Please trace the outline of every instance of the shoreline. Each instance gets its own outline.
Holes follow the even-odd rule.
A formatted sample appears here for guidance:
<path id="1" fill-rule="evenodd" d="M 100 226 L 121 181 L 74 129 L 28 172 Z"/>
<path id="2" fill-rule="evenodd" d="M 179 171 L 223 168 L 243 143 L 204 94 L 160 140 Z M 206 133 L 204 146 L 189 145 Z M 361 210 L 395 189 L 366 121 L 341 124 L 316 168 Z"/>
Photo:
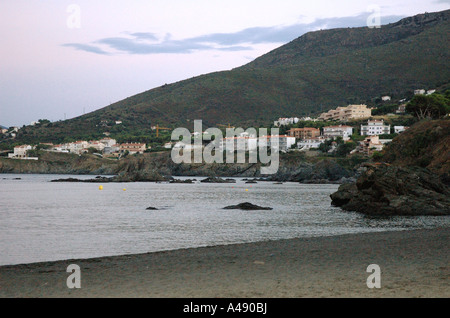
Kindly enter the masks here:
<path id="1" fill-rule="evenodd" d="M 281 240 L 173 250 L 140 254 L 0 266 L 0 297 L 85 297 L 216 298 L 284 298 L 319 297 L 450 297 L 450 269 L 448 265 L 450 260 L 450 227 L 443 228 L 367 233 Z M 378 264 L 381 268 L 381 289 L 369 289 L 365 283 L 369 274 L 365 271 L 370 264 Z M 70 274 L 65 271 L 70 264 L 78 264 L 81 269 L 81 289 L 67 289 L 66 281 Z"/>

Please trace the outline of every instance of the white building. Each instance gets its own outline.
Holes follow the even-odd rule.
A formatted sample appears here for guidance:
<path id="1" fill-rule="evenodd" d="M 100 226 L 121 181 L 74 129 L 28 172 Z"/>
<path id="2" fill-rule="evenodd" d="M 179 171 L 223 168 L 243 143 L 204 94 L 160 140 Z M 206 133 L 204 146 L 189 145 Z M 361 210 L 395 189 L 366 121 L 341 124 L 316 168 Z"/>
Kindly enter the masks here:
<path id="1" fill-rule="evenodd" d="M 99 141 L 99 142 L 104 144 L 106 148 L 107 147 L 112 147 L 117 144 L 117 141 L 114 139 L 107 137 L 105 138 L 104 138 L 100 140 Z"/>
<path id="2" fill-rule="evenodd" d="M 89 144 L 88 148 L 94 148 L 98 151 L 101 152 L 105 149 L 106 145 L 105 144 L 100 142 L 101 141 L 90 141 Z"/>
<path id="3" fill-rule="evenodd" d="M 129 154 L 136 154 L 143 153 L 146 151 L 147 147 L 145 143 L 122 143 L 124 144 L 120 144 L 120 152 L 125 153 L 127 150 Z"/>
<path id="4" fill-rule="evenodd" d="M 418 89 L 414 91 L 414 95 L 424 95 L 426 92 L 426 90 L 424 89 Z"/>
<path id="5" fill-rule="evenodd" d="M 337 126 L 328 126 L 323 128 L 323 135 L 326 137 L 334 138 L 341 137 L 345 140 L 349 140 L 353 133 L 353 127 L 344 125 L 339 125 Z"/>
<path id="6" fill-rule="evenodd" d="M 242 135 L 244 136 L 232 137 L 227 137 L 222 139 L 220 144 L 219 147 L 220 151 L 232 152 L 237 151 L 243 151 L 247 152 L 252 151 L 256 151 L 258 146 L 258 140 L 257 138 L 252 136 L 253 137 Z"/>
<path id="7" fill-rule="evenodd" d="M 317 121 L 319 120 L 309 117 L 303 117 L 298 120 L 300 121 Z"/>
<path id="8" fill-rule="evenodd" d="M 70 143 L 65 145 L 67 150 L 69 150 L 69 152 L 77 154 L 81 154 L 84 151 L 89 147 L 89 143 L 86 141 L 75 141 L 77 142 Z"/>
<path id="9" fill-rule="evenodd" d="M 249 152 L 258 151 L 258 147 L 270 147 L 276 150 L 283 152 L 287 152 L 295 143 L 296 139 L 293 137 L 285 135 L 279 136 L 263 136 L 259 137 L 249 136 L 244 136 L 223 138 L 219 148 L 222 151 L 242 151 Z"/>
<path id="10" fill-rule="evenodd" d="M 432 90 L 428 90 L 426 93 L 426 95 L 431 95 L 435 93 L 437 91 L 434 89 Z"/>
<path id="11" fill-rule="evenodd" d="M 14 147 L 14 153 L 10 154 L 12 153 L 8 154 L 9 159 L 10 158 L 23 158 L 27 157 L 27 151 L 32 150 L 33 148 L 32 146 L 28 145 L 20 145 L 22 146 L 18 146 Z"/>
<path id="12" fill-rule="evenodd" d="M 115 144 L 111 146 L 107 146 L 103 149 L 103 153 L 108 155 L 109 154 L 118 154 L 120 151 L 120 145 L 116 144 Z"/>
<path id="13" fill-rule="evenodd" d="M 383 96 L 382 99 L 382 101 L 391 101 L 391 97 L 389 96 Z"/>
<path id="14" fill-rule="evenodd" d="M 398 134 L 402 132 L 403 132 L 409 128 L 410 127 L 402 126 L 394 126 L 394 131 L 397 135 Z"/>
<path id="15" fill-rule="evenodd" d="M 277 122 L 276 120 L 274 123 L 274 126 L 278 127 L 283 126 L 291 125 L 295 124 L 299 122 L 299 118 L 295 117 L 293 118 L 279 118 Z"/>
<path id="16" fill-rule="evenodd" d="M 404 104 L 401 104 L 396 111 L 397 114 L 402 114 L 406 113 L 406 106 L 408 105 Z"/>
<path id="17" fill-rule="evenodd" d="M 68 153 L 69 152 L 68 148 L 66 144 L 56 144 L 58 145 L 54 145 L 51 151 L 56 152 Z"/>
<path id="18" fill-rule="evenodd" d="M 272 136 L 263 136 L 258 138 L 258 146 L 261 147 L 266 147 L 283 152 L 287 152 L 295 143 L 296 142 L 296 138 L 291 136 L 283 135 L 278 136 L 274 136 L 270 135 Z"/>
<path id="19" fill-rule="evenodd" d="M 358 147 L 350 153 L 361 153 L 370 156 L 375 152 L 373 151 L 380 151 L 383 149 L 384 145 L 380 141 L 378 136 L 372 136 L 365 138 L 365 140 L 364 141 L 360 141 Z"/>
<path id="20" fill-rule="evenodd" d="M 368 120 L 368 125 L 361 125 L 361 135 L 364 136 L 373 136 L 377 135 L 390 134 L 390 125 L 386 125 L 384 124 L 384 120 Z"/>
<path id="21" fill-rule="evenodd" d="M 310 138 L 304 139 L 298 142 L 297 145 L 299 149 L 301 149 L 305 150 L 315 148 L 315 149 L 321 147 L 319 146 L 327 140 L 327 138 L 320 136 L 321 137 Z"/>

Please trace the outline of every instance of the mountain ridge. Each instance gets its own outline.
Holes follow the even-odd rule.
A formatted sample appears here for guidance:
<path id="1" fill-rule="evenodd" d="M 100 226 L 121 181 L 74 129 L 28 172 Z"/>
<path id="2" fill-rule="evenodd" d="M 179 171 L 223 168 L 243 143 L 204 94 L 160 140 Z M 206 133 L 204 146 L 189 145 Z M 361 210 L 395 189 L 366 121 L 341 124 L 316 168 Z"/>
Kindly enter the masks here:
<path id="1" fill-rule="evenodd" d="M 44 136 L 52 140 L 62 140 L 67 132 L 76 137 L 101 135 L 105 132 L 138 134 L 151 133 L 150 127 L 158 124 L 167 127 L 183 126 L 190 128 L 194 119 L 202 119 L 205 126 L 224 124 L 247 127 L 265 125 L 280 117 L 312 115 L 337 107 L 355 103 L 364 103 L 376 97 L 387 95 L 400 98 L 406 93 L 418 88 L 434 88 L 449 82 L 450 70 L 448 64 L 450 48 L 448 38 L 450 23 L 450 10 L 423 14 L 403 19 L 377 29 L 361 28 L 334 29 L 310 32 L 262 56 L 247 64 L 229 71 L 215 72 L 155 88 L 135 95 L 88 114 L 62 122 L 52 123 L 50 133 L 47 126 L 25 129 L 28 140 Z M 107 123 L 121 120 L 123 125 L 116 127 Z"/>

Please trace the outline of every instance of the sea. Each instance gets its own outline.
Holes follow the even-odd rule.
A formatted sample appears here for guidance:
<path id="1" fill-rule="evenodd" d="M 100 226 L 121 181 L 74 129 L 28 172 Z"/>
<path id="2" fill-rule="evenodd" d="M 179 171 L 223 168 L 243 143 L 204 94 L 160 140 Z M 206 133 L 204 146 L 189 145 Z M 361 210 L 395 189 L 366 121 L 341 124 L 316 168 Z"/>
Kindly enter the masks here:
<path id="1" fill-rule="evenodd" d="M 146 183 L 55 183 L 50 180 L 65 178 L 91 179 L 96 176 L 43 175 L 21 174 L 0 174 L 0 265 L 7 265 L 143 253 L 190 248 L 306 237 L 331 236 L 344 234 L 432 228 L 450 225 L 450 217 L 370 217 L 357 213 L 347 212 L 331 205 L 330 195 L 338 189 L 338 185 L 260 182 L 251 185 L 239 177 L 234 184 L 219 184 L 201 183 L 202 177 L 194 177 L 198 180 L 192 184 Z M 239 204 L 246 202 L 274 209 L 258 211 L 224 210 L 226 206 Z M 158 210 L 146 210 L 151 206 Z"/>

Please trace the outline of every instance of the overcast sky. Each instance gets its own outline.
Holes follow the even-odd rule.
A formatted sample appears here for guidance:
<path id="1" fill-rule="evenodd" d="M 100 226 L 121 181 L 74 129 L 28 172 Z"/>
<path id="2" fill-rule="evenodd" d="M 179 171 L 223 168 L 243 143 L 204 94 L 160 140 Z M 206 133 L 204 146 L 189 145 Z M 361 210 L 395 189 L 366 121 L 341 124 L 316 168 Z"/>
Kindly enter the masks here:
<path id="1" fill-rule="evenodd" d="M 450 0 L 339 0 L 169 0 L 99 0 L 95 1 L 79 0 L 1 0 L 0 5 L 0 112 L 0 124 L 8 126 L 29 124 L 33 121 L 45 118 L 53 121 L 75 117 L 152 88 L 214 71 L 229 70 L 247 63 L 259 56 L 296 38 L 309 31 L 339 27 L 367 26 L 367 21 L 374 12 L 371 8 L 379 8 L 382 24 L 394 22 L 404 17 L 426 12 L 442 11 L 450 8 Z"/>

